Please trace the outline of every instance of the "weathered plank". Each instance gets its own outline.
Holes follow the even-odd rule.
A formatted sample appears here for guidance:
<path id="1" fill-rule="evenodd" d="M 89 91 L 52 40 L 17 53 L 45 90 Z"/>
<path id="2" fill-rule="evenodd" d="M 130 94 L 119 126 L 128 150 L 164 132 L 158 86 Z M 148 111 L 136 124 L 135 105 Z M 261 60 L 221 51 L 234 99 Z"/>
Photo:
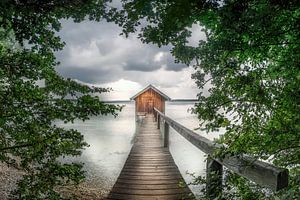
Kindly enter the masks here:
<path id="1" fill-rule="evenodd" d="M 125 184 L 123 185 L 127 184 L 129 185 L 133 184 L 146 185 L 152 186 L 150 185 L 172 185 L 177 186 L 179 182 L 180 181 L 176 179 L 172 180 L 152 180 L 148 179 L 142 180 L 133 180 L 118 178 L 116 184 Z M 110 192 L 113 193 L 113 191 Z"/>
<path id="2" fill-rule="evenodd" d="M 115 184 L 115 187 L 120 188 L 134 189 L 149 190 L 160 190 L 177 189 L 182 189 L 182 188 L 178 186 L 180 185 L 172 184 L 152 184 L 154 185 L 146 184 L 127 184 L 129 185 L 121 184 Z"/>
<path id="3" fill-rule="evenodd" d="M 144 195 L 137 195 L 123 194 L 115 193 L 108 197 L 108 199 L 121 200 L 174 200 L 187 199 L 191 198 L 191 196 L 186 194 L 182 194 L 166 195 L 154 195 L 156 196 L 150 195 L 152 196 Z"/>
<path id="4" fill-rule="evenodd" d="M 122 170 L 107 199 L 146 200 L 150 200 L 159 199 L 164 200 L 193 199 L 194 197 L 190 190 L 186 185 L 168 149 L 163 147 L 162 138 L 152 115 L 147 115 L 140 127 L 139 132 L 136 136 L 133 146 Z M 179 186 L 179 183 L 183 184 L 185 186 Z"/>
<path id="5" fill-rule="evenodd" d="M 283 168 L 276 167 L 268 163 L 256 160 L 246 155 L 241 155 L 239 156 L 228 156 L 222 159 L 216 159 L 216 161 L 223 165 L 232 171 L 258 184 L 269 188 L 275 191 L 277 191 L 288 186 L 288 170 Z M 217 149 L 223 146 L 214 143 L 208 139 L 202 136 L 185 127 L 177 122 L 166 116 L 158 110 L 154 109 L 161 117 L 164 121 L 186 139 L 199 149 L 208 155 L 212 155 Z"/>

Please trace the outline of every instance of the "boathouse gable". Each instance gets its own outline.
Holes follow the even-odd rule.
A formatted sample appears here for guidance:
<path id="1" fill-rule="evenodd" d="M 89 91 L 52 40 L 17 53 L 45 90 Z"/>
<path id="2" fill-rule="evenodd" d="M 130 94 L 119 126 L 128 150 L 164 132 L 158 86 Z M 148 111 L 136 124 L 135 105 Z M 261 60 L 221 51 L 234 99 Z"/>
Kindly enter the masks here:
<path id="1" fill-rule="evenodd" d="M 135 104 L 136 114 L 138 115 L 142 115 L 146 113 L 153 113 L 154 107 L 161 111 L 163 114 L 165 111 L 165 101 L 171 100 L 169 97 L 159 90 L 152 85 L 150 85 L 129 99 L 134 100 L 135 100 Z"/>

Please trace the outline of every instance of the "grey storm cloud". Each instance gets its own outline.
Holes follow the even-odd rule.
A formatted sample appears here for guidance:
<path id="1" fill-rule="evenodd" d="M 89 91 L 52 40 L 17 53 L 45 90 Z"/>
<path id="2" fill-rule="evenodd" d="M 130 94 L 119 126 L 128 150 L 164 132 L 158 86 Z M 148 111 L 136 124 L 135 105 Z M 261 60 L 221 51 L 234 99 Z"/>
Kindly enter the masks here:
<path id="1" fill-rule="evenodd" d="M 86 83 L 93 84 L 98 82 L 102 83 L 106 83 L 118 80 L 119 78 L 118 74 L 119 72 L 114 71 L 116 70 L 103 70 L 100 68 L 92 69 L 88 69 L 77 67 L 63 66 L 65 67 L 58 67 L 57 70 L 62 76 L 70 78 L 79 80 Z"/>
<path id="2" fill-rule="evenodd" d="M 149 84 L 153 84 L 175 98 L 194 98 L 198 91 L 194 81 L 195 80 L 191 80 L 191 74 L 194 72 L 192 68 L 180 63 L 175 63 L 170 51 L 170 46 L 164 46 L 160 48 L 152 44 L 143 44 L 137 37 L 137 35 L 131 35 L 127 38 L 120 36 L 121 30 L 118 26 L 112 23 L 102 22 L 84 21 L 80 23 L 75 23 L 70 20 L 62 20 L 62 29 L 58 34 L 62 40 L 66 42 L 66 46 L 62 51 L 56 52 L 56 58 L 61 64 L 57 66 L 56 70 L 63 76 L 75 79 L 81 82 L 102 87 L 114 87 L 115 93 L 109 94 L 107 98 L 116 99 L 127 99 L 136 92 L 137 89 L 145 87 Z M 203 34 L 200 26 L 194 26 L 193 30 L 195 34 L 189 39 L 189 45 L 193 46 L 197 46 L 199 39 L 203 39 Z"/>
<path id="3" fill-rule="evenodd" d="M 123 67 L 124 70 L 127 71 L 136 71 L 147 72 L 156 70 L 162 67 L 161 66 L 161 65 L 154 64 L 154 63 L 139 61 L 131 61 L 129 59 L 127 63 L 126 61 L 126 63 Z"/>
<path id="4" fill-rule="evenodd" d="M 62 29 L 58 34 L 66 43 L 66 47 L 61 51 L 56 53 L 57 60 L 61 62 L 60 66 L 57 68 L 58 72 L 67 77 L 74 78 L 84 82 L 101 84 L 124 77 L 124 74 L 130 74 L 130 71 L 149 72 L 157 70 L 162 68 L 168 71 L 180 71 L 188 66 L 187 65 L 174 63 L 174 59 L 169 51 L 171 47 L 165 47 L 159 48 L 154 45 L 144 44 L 136 38 L 136 35 L 133 35 L 128 38 L 118 35 L 121 33 L 121 29 L 116 25 L 112 23 L 100 22 L 84 21 L 80 23 L 75 23 L 70 20 L 62 20 Z"/>
<path id="5" fill-rule="evenodd" d="M 175 60 L 173 56 L 168 52 L 167 52 L 164 54 L 165 56 L 163 60 L 165 61 L 163 62 L 167 64 L 166 65 L 165 69 L 169 71 L 181 71 L 182 69 L 187 67 L 187 65 L 180 63 L 175 63 Z"/>

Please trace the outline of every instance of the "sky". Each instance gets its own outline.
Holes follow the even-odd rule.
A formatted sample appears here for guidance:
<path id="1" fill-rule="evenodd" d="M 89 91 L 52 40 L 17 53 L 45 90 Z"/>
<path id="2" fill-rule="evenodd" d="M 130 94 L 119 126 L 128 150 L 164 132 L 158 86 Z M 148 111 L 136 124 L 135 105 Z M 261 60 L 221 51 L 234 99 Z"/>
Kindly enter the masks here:
<path id="1" fill-rule="evenodd" d="M 61 63 L 56 69 L 62 76 L 75 79 L 79 82 L 91 85 L 103 87 L 110 87 L 114 91 L 102 95 L 103 100 L 127 100 L 131 97 L 150 84 L 153 85 L 166 94 L 172 99 L 195 99 L 199 90 L 191 78 L 191 74 L 195 71 L 192 67 L 184 64 L 174 63 L 174 59 L 170 53 L 170 47 L 166 46 L 160 48 L 151 44 L 143 44 L 134 33 L 127 38 L 120 36 L 121 30 L 118 26 L 112 23 L 102 22 L 84 21 L 80 23 L 75 23 L 70 20 L 62 20 L 62 30 L 57 34 L 67 43 L 63 50 L 56 53 L 57 60 Z M 200 39 L 205 39 L 205 35 L 201 30 L 200 26 L 194 25 L 191 29 L 193 33 L 189 41 L 190 45 L 195 46 Z"/>

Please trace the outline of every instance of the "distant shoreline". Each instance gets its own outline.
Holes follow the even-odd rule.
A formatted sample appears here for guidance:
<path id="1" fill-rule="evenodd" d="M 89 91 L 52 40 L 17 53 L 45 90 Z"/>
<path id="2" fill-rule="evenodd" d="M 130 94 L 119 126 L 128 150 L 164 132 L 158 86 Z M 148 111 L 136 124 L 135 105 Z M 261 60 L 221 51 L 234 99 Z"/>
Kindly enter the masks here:
<path id="1" fill-rule="evenodd" d="M 104 103 L 127 103 L 134 102 L 133 100 L 103 100 Z M 168 102 L 196 102 L 199 100 L 195 99 L 172 99 L 172 100 Z"/>
<path id="2" fill-rule="evenodd" d="M 194 102 L 198 101 L 198 99 L 172 99 L 171 102 Z"/>

